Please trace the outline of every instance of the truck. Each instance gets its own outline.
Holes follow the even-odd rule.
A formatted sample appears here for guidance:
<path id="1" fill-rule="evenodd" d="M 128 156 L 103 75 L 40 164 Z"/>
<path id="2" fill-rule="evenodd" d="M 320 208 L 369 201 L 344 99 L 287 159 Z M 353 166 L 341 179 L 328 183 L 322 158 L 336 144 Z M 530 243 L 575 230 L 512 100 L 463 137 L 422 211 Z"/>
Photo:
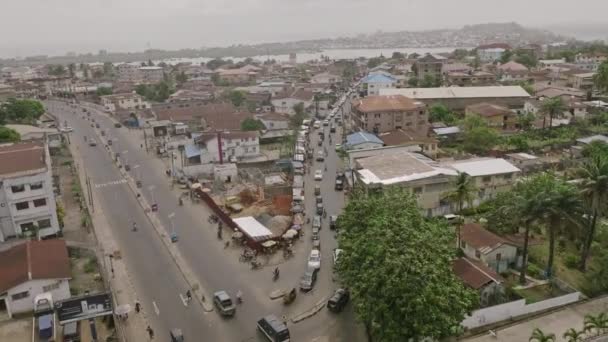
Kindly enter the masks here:
<path id="1" fill-rule="evenodd" d="M 54 308 L 52 295 L 49 291 L 38 295 L 34 299 L 34 311 L 33 324 L 36 332 L 32 337 L 33 342 L 39 341 L 40 342 L 56 341 L 56 332 Z"/>

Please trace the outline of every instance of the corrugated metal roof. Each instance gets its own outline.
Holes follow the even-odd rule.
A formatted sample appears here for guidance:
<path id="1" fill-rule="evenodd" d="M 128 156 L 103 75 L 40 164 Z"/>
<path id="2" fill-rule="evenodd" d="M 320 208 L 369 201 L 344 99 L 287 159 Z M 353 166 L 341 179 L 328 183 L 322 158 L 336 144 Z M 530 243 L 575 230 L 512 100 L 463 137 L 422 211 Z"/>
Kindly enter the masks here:
<path id="1" fill-rule="evenodd" d="M 380 95 L 401 95 L 415 99 L 459 98 L 486 98 L 522 97 L 528 98 L 531 96 L 520 86 L 489 86 L 485 87 L 451 87 L 429 88 L 394 88 L 380 89 Z"/>
<path id="2" fill-rule="evenodd" d="M 358 132 L 350 134 L 346 137 L 347 143 L 346 141 L 346 145 L 352 146 L 368 142 L 372 143 L 376 143 L 382 145 L 384 144 L 382 140 L 375 135 L 367 132 Z"/>

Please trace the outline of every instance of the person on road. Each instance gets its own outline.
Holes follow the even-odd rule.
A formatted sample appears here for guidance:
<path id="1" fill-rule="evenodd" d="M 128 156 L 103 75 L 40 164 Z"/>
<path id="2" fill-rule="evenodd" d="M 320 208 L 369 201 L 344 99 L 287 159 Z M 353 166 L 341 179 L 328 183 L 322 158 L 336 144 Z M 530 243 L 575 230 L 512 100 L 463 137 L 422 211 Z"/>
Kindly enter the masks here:
<path id="1" fill-rule="evenodd" d="M 147 333 L 148 332 L 150 339 L 153 339 L 154 337 L 154 332 L 152 328 L 148 325 L 146 329 Z"/>
<path id="2" fill-rule="evenodd" d="M 136 222 L 133 222 L 132 227 L 132 231 L 135 231 L 133 232 L 137 231 L 137 226 Z"/>
<path id="3" fill-rule="evenodd" d="M 235 295 L 237 299 L 237 301 L 239 304 L 242 303 L 243 299 L 242 301 L 242 293 L 239 289 L 236 293 L 236 295 Z"/>
<path id="4" fill-rule="evenodd" d="M 137 300 L 135 303 L 135 309 L 136 313 L 140 313 L 141 309 L 141 306 L 139 302 Z"/>
<path id="5" fill-rule="evenodd" d="M 279 269 L 277 266 L 274 270 L 273 274 L 275 279 L 279 277 Z"/>
<path id="6" fill-rule="evenodd" d="M 187 289 L 186 296 L 189 302 L 190 301 L 192 300 L 192 295 L 189 289 L 188 291 Z"/>

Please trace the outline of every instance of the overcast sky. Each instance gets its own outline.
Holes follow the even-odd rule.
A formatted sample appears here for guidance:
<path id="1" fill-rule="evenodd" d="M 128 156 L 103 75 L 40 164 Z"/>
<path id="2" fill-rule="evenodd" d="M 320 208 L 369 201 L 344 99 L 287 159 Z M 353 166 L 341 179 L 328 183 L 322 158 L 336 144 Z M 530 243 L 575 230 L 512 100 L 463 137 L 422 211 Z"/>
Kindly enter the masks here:
<path id="1" fill-rule="evenodd" d="M 0 56 L 5 57 L 38 54 L 62 54 L 68 51 L 81 52 L 95 52 L 100 49 L 112 51 L 141 51 L 147 47 L 172 49 L 189 47 L 220 46 L 235 44 L 332 37 L 373 32 L 377 30 L 414 30 L 459 27 L 466 24 L 515 21 L 528 26 L 539 27 L 561 24 L 588 23 L 602 23 L 607 21 L 608 1 L 603 0 L 346 0 L 1 0 L 0 5 Z"/>

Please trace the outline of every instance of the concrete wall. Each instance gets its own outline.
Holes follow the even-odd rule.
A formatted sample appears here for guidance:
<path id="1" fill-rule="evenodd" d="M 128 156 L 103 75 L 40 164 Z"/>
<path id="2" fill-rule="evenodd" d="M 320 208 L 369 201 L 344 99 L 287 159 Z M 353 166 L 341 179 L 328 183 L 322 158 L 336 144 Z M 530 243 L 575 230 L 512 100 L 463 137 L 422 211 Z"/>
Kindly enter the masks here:
<path id="1" fill-rule="evenodd" d="M 49 279 L 42 280 L 32 280 L 19 285 L 8 290 L 7 295 L 5 298 L 7 306 L 7 310 L 11 316 L 15 314 L 33 311 L 34 307 L 34 298 L 38 295 L 45 292 L 50 292 L 54 302 L 67 299 L 70 297 L 69 281 L 65 280 Z M 12 296 L 19 293 L 25 292 L 28 291 L 28 296 L 17 300 L 13 300 Z M 58 284 L 58 288 L 48 291 L 44 291 L 43 287 L 48 286 L 54 284 Z"/>
<path id="2" fill-rule="evenodd" d="M 525 299 L 519 300 L 477 310 L 473 312 L 471 316 L 465 318 L 461 323 L 463 327 L 471 329 L 510 319 L 519 316 L 538 312 L 576 302 L 581 298 L 580 291 L 568 294 L 527 305 Z"/>

